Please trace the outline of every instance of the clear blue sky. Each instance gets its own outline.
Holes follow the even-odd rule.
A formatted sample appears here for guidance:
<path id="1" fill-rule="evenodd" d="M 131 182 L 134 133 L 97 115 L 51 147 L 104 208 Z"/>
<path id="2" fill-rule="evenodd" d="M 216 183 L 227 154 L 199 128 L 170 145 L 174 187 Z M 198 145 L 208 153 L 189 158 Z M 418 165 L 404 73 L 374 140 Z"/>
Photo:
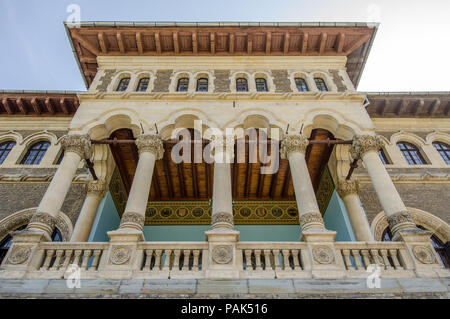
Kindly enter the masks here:
<path id="1" fill-rule="evenodd" d="M 72 52 L 63 24 L 68 18 L 67 6 L 74 3 L 81 7 L 81 21 L 255 21 L 334 22 L 377 22 L 381 23 L 358 89 L 362 91 L 450 91 L 448 75 L 450 71 L 450 0 L 444 0 L 371 0 L 220 0 L 120 0 L 0 0 L 0 89 L 59 90 L 86 90 Z"/>

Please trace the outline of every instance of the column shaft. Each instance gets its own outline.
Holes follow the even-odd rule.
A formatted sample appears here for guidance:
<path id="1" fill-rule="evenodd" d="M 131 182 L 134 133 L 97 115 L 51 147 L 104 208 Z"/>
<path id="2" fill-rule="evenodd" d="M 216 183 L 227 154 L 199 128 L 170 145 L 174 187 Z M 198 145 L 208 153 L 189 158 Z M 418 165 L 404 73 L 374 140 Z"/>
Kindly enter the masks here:
<path id="1" fill-rule="evenodd" d="M 374 238 L 364 212 L 361 207 L 357 194 L 350 194 L 342 198 L 346 207 L 351 224 L 357 241 L 363 241 L 370 242 L 374 241 Z"/>

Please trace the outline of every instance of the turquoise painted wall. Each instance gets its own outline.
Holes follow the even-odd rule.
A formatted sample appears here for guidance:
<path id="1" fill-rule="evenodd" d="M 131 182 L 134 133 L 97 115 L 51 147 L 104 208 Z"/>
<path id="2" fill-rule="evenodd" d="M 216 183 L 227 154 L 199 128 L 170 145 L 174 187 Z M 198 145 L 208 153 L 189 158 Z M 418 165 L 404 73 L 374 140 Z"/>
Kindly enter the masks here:
<path id="1" fill-rule="evenodd" d="M 104 197 L 99 206 L 88 241 L 91 242 L 108 242 L 109 240 L 107 232 L 118 228 L 120 223 L 120 218 L 117 211 L 111 195 L 108 191 L 105 197 Z"/>
<path id="2" fill-rule="evenodd" d="M 324 221 L 326 229 L 331 230 L 337 231 L 335 241 L 356 241 L 346 209 L 345 205 L 342 200 L 339 196 L 336 191 L 334 191 L 324 215 Z"/>

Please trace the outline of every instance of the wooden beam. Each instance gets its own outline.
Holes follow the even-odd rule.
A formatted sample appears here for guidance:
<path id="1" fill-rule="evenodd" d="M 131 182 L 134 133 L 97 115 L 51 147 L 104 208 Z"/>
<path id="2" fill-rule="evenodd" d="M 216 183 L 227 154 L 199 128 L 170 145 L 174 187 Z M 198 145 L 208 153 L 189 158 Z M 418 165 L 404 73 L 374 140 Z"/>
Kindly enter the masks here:
<path id="1" fill-rule="evenodd" d="M 11 107 L 7 98 L 3 98 L 2 101 L 2 103 L 7 113 L 10 115 L 14 114 L 14 113 Z"/>
<path id="2" fill-rule="evenodd" d="M 278 171 L 274 174 L 272 174 L 271 182 L 270 187 L 269 194 L 270 198 L 274 199 L 276 187 L 278 176 L 279 169 Z"/>
<path id="3" fill-rule="evenodd" d="M 99 55 L 100 51 L 93 45 L 81 37 L 78 33 L 74 32 L 71 32 L 72 36 L 79 44 L 79 45 L 83 47 L 90 52 L 95 55 Z M 80 54 L 81 56 L 81 51 Z"/>
<path id="4" fill-rule="evenodd" d="M 258 198 L 261 198 L 262 196 L 264 182 L 264 178 L 266 174 L 261 174 L 261 162 L 258 169 L 258 179 L 257 190 L 257 194 Z"/>
<path id="5" fill-rule="evenodd" d="M 320 37 L 319 53 L 322 54 L 326 51 L 325 50 L 327 39 L 327 33 L 321 32 Z"/>
<path id="6" fill-rule="evenodd" d="M 434 116 L 437 112 L 441 103 L 441 100 L 439 99 L 435 99 L 432 103 L 430 109 L 430 113 L 429 111 L 430 116 Z"/>
<path id="7" fill-rule="evenodd" d="M 162 52 L 161 45 L 161 41 L 159 32 L 156 32 L 155 35 L 155 44 L 157 53 L 161 53 Z"/>
<path id="8" fill-rule="evenodd" d="M 414 116 L 416 116 L 421 112 L 424 105 L 425 104 L 424 99 L 418 99 L 420 100 L 416 103 L 416 107 L 414 111 Z"/>
<path id="9" fill-rule="evenodd" d="M 284 40 L 284 46 L 283 50 L 284 54 L 287 54 L 289 51 L 290 35 L 289 33 L 285 33 Z"/>
<path id="10" fill-rule="evenodd" d="M 267 32 L 266 37 L 266 50 L 265 48 L 266 54 L 270 54 L 271 50 L 271 40 L 272 36 L 271 32 Z"/>
<path id="11" fill-rule="evenodd" d="M 159 176 L 158 178 L 157 172 L 160 170 L 155 170 L 153 174 L 152 182 L 152 186 L 154 187 L 156 197 L 160 198 L 162 197 L 161 188 L 159 181 Z M 156 162 L 155 165 L 156 167 Z"/>
<path id="12" fill-rule="evenodd" d="M 289 184 L 290 176 L 291 178 L 291 173 L 289 165 L 287 165 L 285 176 L 283 181 L 283 185 L 281 195 L 282 197 L 286 197 L 287 195 L 288 188 Z"/>
<path id="13" fill-rule="evenodd" d="M 178 32 L 173 32 L 173 43 L 174 51 L 175 53 L 179 53 L 180 52 L 179 47 Z"/>
<path id="14" fill-rule="evenodd" d="M 248 197 L 250 193 L 251 177 L 252 173 L 252 169 L 253 163 L 246 163 L 246 177 L 244 191 L 244 196 L 247 197 Z"/>
<path id="15" fill-rule="evenodd" d="M 199 193 L 198 176 L 197 166 L 194 162 L 194 152 L 191 152 L 191 174 L 192 178 L 193 194 L 195 198 L 197 198 L 199 197 Z"/>
<path id="16" fill-rule="evenodd" d="M 193 52 L 195 55 L 198 51 L 198 44 L 197 33 L 192 33 L 192 44 Z"/>
<path id="17" fill-rule="evenodd" d="M 37 101 L 36 97 L 33 97 L 31 100 L 31 104 L 34 111 L 38 116 L 39 114 L 40 116 L 41 112 L 38 101 Z"/>
<path id="18" fill-rule="evenodd" d="M 239 164 L 237 163 L 237 159 L 235 155 L 235 158 L 233 164 L 233 183 L 232 190 L 233 190 L 232 194 L 233 198 L 237 198 L 238 196 L 238 185 L 239 173 L 238 175 L 239 169 Z M 236 150 L 235 150 L 235 154 L 236 154 Z M 235 148 L 236 149 L 236 145 Z"/>
<path id="19" fill-rule="evenodd" d="M 379 110 L 379 114 L 382 116 L 384 116 L 388 107 L 390 101 L 388 99 L 384 99 L 383 101 L 382 99 L 381 105 Z"/>
<path id="20" fill-rule="evenodd" d="M 304 33 L 302 37 L 301 50 L 301 54 L 306 54 L 307 52 L 308 40 L 309 36 L 308 33 Z"/>
<path id="21" fill-rule="evenodd" d="M 79 103 L 78 99 L 74 99 L 73 103 L 74 105 L 75 113 L 76 111 L 77 110 L 79 106 Z"/>
<path id="22" fill-rule="evenodd" d="M 230 33 L 229 38 L 229 53 L 234 53 L 235 39 L 235 37 L 233 33 Z"/>
<path id="23" fill-rule="evenodd" d="M 247 36 L 247 53 L 250 54 L 252 53 L 252 49 L 253 39 L 252 34 L 248 33 Z"/>
<path id="24" fill-rule="evenodd" d="M 116 36 L 117 38 L 118 46 L 121 53 L 123 54 L 125 53 L 125 49 L 122 37 L 122 34 L 119 32 L 117 32 Z"/>
<path id="25" fill-rule="evenodd" d="M 208 199 L 211 198 L 212 194 L 211 176 L 210 167 L 212 165 L 208 164 L 205 160 L 204 164 L 205 168 L 205 178 L 206 188 L 206 192 Z"/>
<path id="26" fill-rule="evenodd" d="M 22 114 L 26 115 L 27 113 L 26 108 L 24 104 L 24 102 L 22 98 L 17 98 L 16 101 L 16 103 L 20 110 Z"/>
<path id="27" fill-rule="evenodd" d="M 346 48 L 344 50 L 347 55 L 351 53 L 358 48 L 364 43 L 370 39 L 371 35 L 372 34 L 366 34 L 361 37 L 357 39 Z"/>
<path id="28" fill-rule="evenodd" d="M 211 54 L 215 54 L 215 35 L 212 31 L 212 33 L 210 33 L 210 46 Z"/>
<path id="29" fill-rule="evenodd" d="M 67 115 L 70 113 L 66 104 L 66 100 L 65 98 L 61 98 L 60 101 L 60 106 L 64 113 Z"/>
<path id="30" fill-rule="evenodd" d="M 137 32 L 136 35 L 136 43 L 138 51 L 139 54 L 143 54 L 144 51 L 143 46 L 142 36 L 140 32 Z"/>
<path id="31" fill-rule="evenodd" d="M 49 113 L 54 114 L 55 114 L 55 110 L 50 99 L 48 98 L 46 98 L 45 101 L 45 105 Z"/>
<path id="32" fill-rule="evenodd" d="M 177 168 L 179 181 L 181 196 L 186 197 L 187 195 L 186 186 L 184 182 L 185 178 L 184 177 L 184 170 L 183 168 L 184 164 L 183 162 L 181 163 L 176 164 Z"/>
<path id="33" fill-rule="evenodd" d="M 172 182 L 171 174 L 168 166 L 168 162 L 170 159 L 168 153 L 171 153 L 166 151 L 164 153 L 163 159 L 162 159 L 165 178 L 169 195 L 170 199 L 174 197 L 174 190 Z"/>
<path id="34" fill-rule="evenodd" d="M 105 41 L 104 34 L 105 33 L 102 32 L 98 33 L 98 39 L 102 54 L 107 54 L 108 52 L 107 47 Z"/>
<path id="35" fill-rule="evenodd" d="M 409 103 L 409 101 L 405 99 L 402 99 L 397 110 L 397 116 L 400 115 L 400 114 L 405 112 Z"/>
<path id="36" fill-rule="evenodd" d="M 345 41 L 345 33 L 341 32 L 340 32 L 337 37 L 336 50 L 337 53 L 342 53 Z"/>
<path id="37" fill-rule="evenodd" d="M 93 57 L 87 57 L 81 56 L 80 58 L 80 62 L 85 63 L 97 63 L 97 59 Z"/>

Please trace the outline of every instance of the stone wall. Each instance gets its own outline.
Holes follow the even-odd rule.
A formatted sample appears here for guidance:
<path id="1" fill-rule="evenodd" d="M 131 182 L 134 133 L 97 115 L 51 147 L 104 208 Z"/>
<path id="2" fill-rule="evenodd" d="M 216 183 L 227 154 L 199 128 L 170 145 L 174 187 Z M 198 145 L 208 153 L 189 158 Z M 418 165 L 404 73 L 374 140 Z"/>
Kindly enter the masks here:
<path id="1" fill-rule="evenodd" d="M 292 92 L 291 85 L 287 70 L 273 70 L 272 72 L 274 84 L 276 88 L 276 93 L 288 92 Z"/>
<path id="2" fill-rule="evenodd" d="M 156 78 L 154 83 L 154 87 L 153 91 L 156 92 L 167 92 L 169 91 L 169 87 L 171 80 L 172 70 L 158 70 L 156 74 Z"/>
<path id="3" fill-rule="evenodd" d="M 228 70 L 214 70 L 214 74 L 215 78 L 214 83 L 215 88 L 215 92 L 230 92 L 230 71 Z"/>

